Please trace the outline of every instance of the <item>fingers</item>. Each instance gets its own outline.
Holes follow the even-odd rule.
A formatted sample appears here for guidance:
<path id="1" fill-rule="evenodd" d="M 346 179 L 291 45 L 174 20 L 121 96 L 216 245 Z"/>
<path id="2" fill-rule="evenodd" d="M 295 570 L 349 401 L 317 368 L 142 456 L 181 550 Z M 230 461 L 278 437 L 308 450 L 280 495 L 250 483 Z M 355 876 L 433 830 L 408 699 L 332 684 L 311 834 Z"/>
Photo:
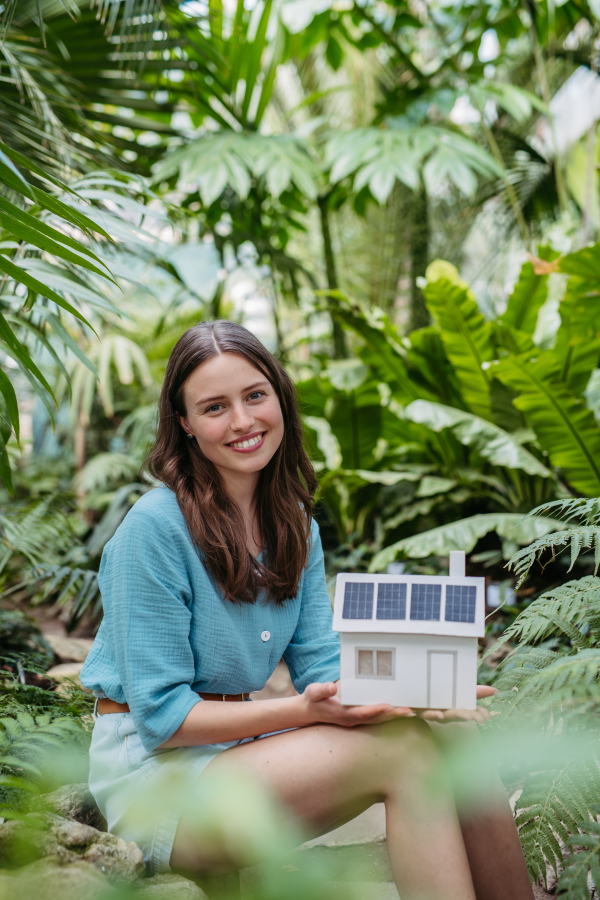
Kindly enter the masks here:
<path id="1" fill-rule="evenodd" d="M 446 723 L 447 722 L 467 722 L 472 721 L 481 724 L 491 719 L 490 711 L 482 707 L 478 707 L 474 710 L 438 710 L 426 709 L 417 711 L 418 716 L 427 721 Z"/>
<path id="2" fill-rule="evenodd" d="M 379 704 L 377 705 L 353 706 L 341 707 L 341 710 L 336 717 L 337 724 L 349 727 L 353 727 L 357 725 L 380 724 L 398 718 L 413 717 L 416 715 L 412 709 L 405 707 L 395 707 L 385 704 Z"/>
<path id="3" fill-rule="evenodd" d="M 305 693 L 311 702 L 320 702 L 335 696 L 337 692 L 337 688 L 336 684 L 332 682 L 324 683 L 320 683 L 316 682 L 311 684 L 306 687 Z"/>
<path id="4" fill-rule="evenodd" d="M 477 685 L 477 699 L 482 699 L 490 696 L 494 696 L 498 692 L 497 688 L 487 685 Z"/>

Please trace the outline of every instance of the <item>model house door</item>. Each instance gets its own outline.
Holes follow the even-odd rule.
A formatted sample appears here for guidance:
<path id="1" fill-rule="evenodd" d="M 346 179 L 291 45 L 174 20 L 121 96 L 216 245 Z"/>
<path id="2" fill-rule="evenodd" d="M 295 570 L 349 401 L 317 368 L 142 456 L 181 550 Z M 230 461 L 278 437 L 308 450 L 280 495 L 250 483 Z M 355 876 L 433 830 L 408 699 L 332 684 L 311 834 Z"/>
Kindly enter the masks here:
<path id="1" fill-rule="evenodd" d="M 428 707 L 434 709 L 450 709 L 455 708 L 456 700 L 456 683 L 457 655 L 456 651 L 444 651 L 428 650 Z"/>

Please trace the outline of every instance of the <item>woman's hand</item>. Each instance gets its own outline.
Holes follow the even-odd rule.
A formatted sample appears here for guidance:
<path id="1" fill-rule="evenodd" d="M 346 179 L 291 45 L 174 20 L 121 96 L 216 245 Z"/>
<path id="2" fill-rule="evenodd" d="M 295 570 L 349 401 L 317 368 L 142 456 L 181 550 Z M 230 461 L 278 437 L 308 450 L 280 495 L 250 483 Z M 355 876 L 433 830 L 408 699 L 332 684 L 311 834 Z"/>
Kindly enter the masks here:
<path id="1" fill-rule="evenodd" d="M 388 704 L 382 704 L 343 706 L 340 701 L 337 683 L 315 683 L 308 686 L 301 697 L 308 721 L 312 723 L 322 722 L 348 727 L 364 724 L 379 724 L 396 718 L 418 716 L 427 721 L 442 723 L 471 721 L 482 723 L 490 719 L 490 713 L 483 706 L 473 710 L 448 710 L 422 709 L 414 710 L 407 707 L 394 707 Z M 489 686 L 477 685 L 477 699 L 493 696 L 498 690 Z"/>
<path id="2" fill-rule="evenodd" d="M 341 704 L 338 689 L 337 683 L 313 683 L 306 688 L 300 699 L 304 706 L 304 711 L 309 724 L 323 723 L 334 724 L 346 727 L 352 727 L 358 725 L 383 723 L 399 717 L 415 717 L 415 712 L 407 707 L 394 707 L 388 704 L 380 704 L 345 706 Z"/>
<path id="3" fill-rule="evenodd" d="M 416 710 L 416 714 L 421 718 L 428 721 L 442 723 L 472 721 L 479 723 L 483 723 L 491 718 L 490 712 L 484 707 L 479 706 L 474 710 L 462 710 L 458 709 L 448 710 L 424 709 Z M 497 689 L 491 686 L 477 685 L 477 700 L 496 695 Z"/>

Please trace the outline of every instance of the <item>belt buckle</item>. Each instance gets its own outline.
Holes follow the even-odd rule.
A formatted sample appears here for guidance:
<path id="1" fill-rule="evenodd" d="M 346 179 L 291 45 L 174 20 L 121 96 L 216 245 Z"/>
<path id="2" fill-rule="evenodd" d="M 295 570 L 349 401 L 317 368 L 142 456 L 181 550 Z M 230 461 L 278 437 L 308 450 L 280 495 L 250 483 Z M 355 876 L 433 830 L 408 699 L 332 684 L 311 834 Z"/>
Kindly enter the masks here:
<path id="1" fill-rule="evenodd" d="M 222 701 L 224 701 L 225 702 L 227 698 L 227 694 L 222 694 Z"/>

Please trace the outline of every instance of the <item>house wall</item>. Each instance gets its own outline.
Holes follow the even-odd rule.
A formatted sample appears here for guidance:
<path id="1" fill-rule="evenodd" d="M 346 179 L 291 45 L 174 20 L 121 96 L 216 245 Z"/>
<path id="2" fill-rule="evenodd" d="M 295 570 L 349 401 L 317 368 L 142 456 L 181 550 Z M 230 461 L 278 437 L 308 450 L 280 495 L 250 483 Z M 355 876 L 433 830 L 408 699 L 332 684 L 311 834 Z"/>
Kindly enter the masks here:
<path id="1" fill-rule="evenodd" d="M 341 700 L 343 704 L 389 703 L 397 706 L 448 708 L 474 709 L 476 705 L 477 659 L 477 638 L 423 634 L 341 633 Z M 356 655 L 359 648 L 380 650 L 395 649 L 394 677 L 379 678 L 375 675 L 368 677 L 356 677 Z M 450 656 L 439 654 L 455 654 Z"/>

